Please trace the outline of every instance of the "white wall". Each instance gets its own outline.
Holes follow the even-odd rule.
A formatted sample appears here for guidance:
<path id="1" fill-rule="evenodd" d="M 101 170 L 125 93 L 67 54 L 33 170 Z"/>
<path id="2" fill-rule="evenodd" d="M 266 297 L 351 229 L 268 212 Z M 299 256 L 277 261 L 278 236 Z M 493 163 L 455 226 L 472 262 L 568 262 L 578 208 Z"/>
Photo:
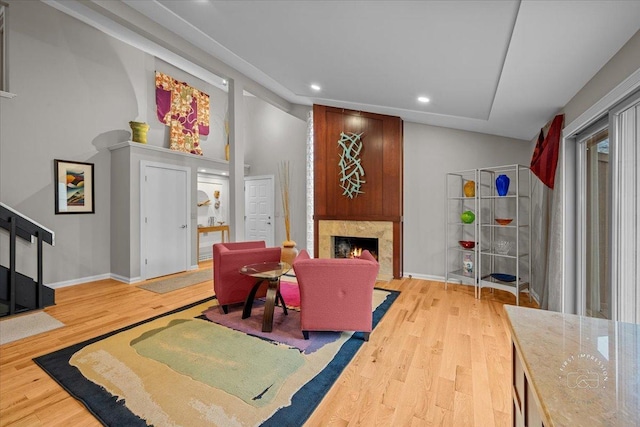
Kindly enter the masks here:
<path id="1" fill-rule="evenodd" d="M 246 142 L 245 162 L 251 165 L 251 176 L 270 175 L 275 176 L 275 214 L 276 218 L 275 229 L 275 243 L 279 245 L 285 240 L 285 236 L 282 200 L 280 193 L 280 182 L 278 178 L 278 165 L 285 160 L 290 162 L 291 177 L 290 186 L 291 237 L 297 244 L 297 249 L 306 249 L 306 141 L 307 123 L 255 97 L 247 96 L 245 100 L 246 114 L 246 126 L 245 130 Z"/>
<path id="2" fill-rule="evenodd" d="M 148 145 L 168 147 L 169 128 L 158 121 L 155 111 L 155 70 L 164 72 L 209 94 L 211 102 L 210 134 L 200 139 L 205 156 L 224 160 L 224 118 L 227 107 L 227 93 L 214 86 L 107 35 L 39 1 L 11 1 L 8 60 L 11 91 L 19 95 L 13 99 L 0 98 L 0 200 L 56 232 L 56 247 L 44 246 L 44 284 L 61 284 L 107 277 L 113 272 L 124 277 L 136 277 L 128 268 L 137 246 L 136 228 L 129 223 L 130 215 L 122 215 L 124 222 L 113 216 L 114 210 L 134 209 L 138 206 L 112 205 L 112 176 L 118 181 L 121 171 L 111 171 L 111 154 L 107 147 L 130 139 L 129 121 L 146 121 L 151 127 L 148 137 Z M 53 162 L 54 158 L 95 163 L 95 214 L 73 215 L 54 215 Z M 35 245 L 18 242 L 17 270 L 35 278 L 36 262 Z M 112 245 L 111 235 L 129 236 L 134 232 L 129 253 Z M 0 263 L 8 265 L 8 234 L 2 231 L 0 235 Z"/>
<path id="3" fill-rule="evenodd" d="M 565 116 L 565 126 L 570 124 L 579 116 L 610 92 L 619 84 L 629 77 L 633 73 L 640 69 L 640 31 L 638 31 L 598 72 L 567 104 L 563 109 Z"/>
<path id="4" fill-rule="evenodd" d="M 9 65 L 10 90 L 19 96 L 13 99 L 0 98 L 0 200 L 56 232 L 56 247 L 45 246 L 44 261 L 45 284 L 108 275 L 111 263 L 110 237 L 116 230 L 110 212 L 111 157 L 106 147 L 130 138 L 129 120 L 146 120 L 150 125 L 149 144 L 167 147 L 168 129 L 155 118 L 153 72 L 158 69 L 211 94 L 212 119 L 210 135 L 201 141 L 207 157 L 224 158 L 223 120 L 226 109 L 226 93 L 37 1 L 11 1 Z M 456 170 L 512 163 L 528 164 L 532 148 L 527 142 L 411 123 L 405 123 L 405 247 L 404 272 L 418 276 L 437 277 L 443 274 L 444 173 Z M 276 174 L 280 160 L 290 160 L 292 168 L 292 237 L 301 249 L 305 244 L 305 165 L 306 123 L 257 98 L 246 97 L 246 158 L 253 175 Z M 96 213 L 91 215 L 54 215 L 53 158 L 95 163 Z M 565 108 L 568 121 L 583 111 L 638 66 L 640 35 L 636 35 Z M 20 243 L 18 250 L 18 271 L 35 276 L 35 254 L 28 244 Z M 276 241 L 284 240 L 281 199 L 276 185 Z M 0 232 L 0 262 L 8 265 L 7 234 Z M 294 105 L 296 111 L 307 108 Z"/>
<path id="5" fill-rule="evenodd" d="M 90 277 L 108 274 L 110 270 L 110 156 L 106 146 L 130 138 L 128 122 L 140 114 L 136 98 L 137 88 L 145 85 L 145 55 L 133 48 L 115 40 L 40 2 L 11 2 L 8 60 L 11 91 L 17 94 L 15 99 L 0 99 L 0 200 L 51 229 L 55 231 L 55 247 L 44 245 L 44 283 L 52 283 L 80 277 Z M 54 158 L 95 163 L 95 214 L 73 215 L 54 215 L 53 163 Z M 31 245 L 19 243 L 17 270 L 35 278 L 35 253 Z M 7 265 L 8 247 L 5 240 L 0 241 L 3 265 Z"/>
<path id="6" fill-rule="evenodd" d="M 447 172 L 466 169 L 518 163 L 528 165 L 531 155 L 529 142 L 477 133 L 405 122 L 404 127 L 404 272 L 416 277 L 442 278 L 444 274 L 444 177 Z M 292 236 L 300 250 L 306 246 L 305 203 L 306 122 L 292 116 L 255 97 L 246 97 L 247 118 L 246 131 L 247 145 L 246 160 L 251 166 L 251 175 L 277 175 L 277 166 L 281 160 L 290 160 L 293 172 L 291 205 L 292 209 Z M 284 240 L 284 229 L 281 200 L 276 177 L 276 242 Z"/>
<path id="7" fill-rule="evenodd" d="M 555 182 L 561 182 L 562 213 L 561 217 L 565 219 L 561 225 L 559 243 L 563 256 L 562 265 L 554 280 L 549 280 L 549 309 L 570 313 L 580 312 L 578 308 L 577 269 L 576 236 L 578 232 L 575 221 L 570 220 L 576 209 L 576 170 L 575 138 L 571 137 L 593 122 L 637 88 L 637 84 L 630 84 L 630 77 L 637 74 L 640 69 L 640 31 L 638 31 L 563 108 L 565 115 L 565 128 L 559 166 L 560 170 Z M 613 201 L 627 200 L 630 195 L 626 191 L 624 195 L 612 194 Z M 611 230 L 615 234 L 617 230 Z"/>
<path id="8" fill-rule="evenodd" d="M 444 275 L 444 264 L 445 232 L 444 227 L 445 173 L 470 169 L 519 163 L 525 165 L 529 165 L 531 153 L 529 142 L 513 139 L 445 128 L 404 122 L 404 276 L 412 275 L 421 278 L 442 279 Z"/>

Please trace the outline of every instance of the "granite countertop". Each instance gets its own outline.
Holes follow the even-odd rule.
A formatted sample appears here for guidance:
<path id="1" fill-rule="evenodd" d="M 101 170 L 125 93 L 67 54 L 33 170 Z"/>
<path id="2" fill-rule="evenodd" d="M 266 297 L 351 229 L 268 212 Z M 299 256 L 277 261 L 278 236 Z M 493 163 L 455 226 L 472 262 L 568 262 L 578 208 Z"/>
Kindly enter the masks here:
<path id="1" fill-rule="evenodd" d="M 539 401 L 545 426 L 640 426 L 640 325 L 514 306 L 504 306 L 513 341 L 523 360 L 525 372 Z"/>

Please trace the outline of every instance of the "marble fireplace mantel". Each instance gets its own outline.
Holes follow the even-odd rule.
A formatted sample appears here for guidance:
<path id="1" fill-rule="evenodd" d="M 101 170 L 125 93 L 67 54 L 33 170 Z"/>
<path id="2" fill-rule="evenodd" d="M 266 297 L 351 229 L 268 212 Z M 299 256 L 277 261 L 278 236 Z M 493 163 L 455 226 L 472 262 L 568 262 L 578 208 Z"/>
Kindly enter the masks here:
<path id="1" fill-rule="evenodd" d="M 380 264 L 380 270 L 377 279 L 387 281 L 393 279 L 393 222 L 389 221 L 365 221 L 343 220 L 320 220 L 318 223 L 318 254 L 319 258 L 332 258 L 332 236 L 348 236 L 366 238 L 378 238 L 378 261 Z"/>

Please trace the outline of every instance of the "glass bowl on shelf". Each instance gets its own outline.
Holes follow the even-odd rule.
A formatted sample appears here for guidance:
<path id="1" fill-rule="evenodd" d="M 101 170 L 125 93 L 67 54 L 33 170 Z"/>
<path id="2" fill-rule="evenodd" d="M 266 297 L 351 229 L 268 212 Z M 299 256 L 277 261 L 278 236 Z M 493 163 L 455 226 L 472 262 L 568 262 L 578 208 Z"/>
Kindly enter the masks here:
<path id="1" fill-rule="evenodd" d="M 494 247 L 496 252 L 501 255 L 507 255 L 509 252 L 511 248 L 512 244 L 512 242 L 504 240 L 498 240 L 494 242 Z"/>
<path id="2" fill-rule="evenodd" d="M 500 273 L 492 273 L 490 276 L 497 280 L 505 282 L 513 282 L 516 280 L 516 276 L 508 274 Z"/>
<path id="3" fill-rule="evenodd" d="M 495 218 L 495 221 L 500 225 L 506 225 L 510 224 L 513 220 L 512 218 Z"/>
<path id="4" fill-rule="evenodd" d="M 476 243 L 473 241 L 468 241 L 462 240 L 460 241 L 459 242 L 460 246 L 466 249 L 472 249 L 475 247 Z"/>

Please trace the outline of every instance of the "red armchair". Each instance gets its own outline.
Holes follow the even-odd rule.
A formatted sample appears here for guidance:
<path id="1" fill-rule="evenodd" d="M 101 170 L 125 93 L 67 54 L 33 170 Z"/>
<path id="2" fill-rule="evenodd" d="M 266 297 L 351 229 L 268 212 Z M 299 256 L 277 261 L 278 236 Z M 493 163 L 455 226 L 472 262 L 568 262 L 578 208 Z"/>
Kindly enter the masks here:
<path id="1" fill-rule="evenodd" d="M 244 302 L 251 289 L 257 280 L 252 277 L 242 274 L 238 271 L 244 266 L 253 263 L 280 261 L 281 253 L 281 247 L 271 247 L 267 248 L 264 241 L 247 241 L 249 242 L 219 243 L 213 245 L 213 284 L 215 294 L 224 313 L 228 313 L 228 304 Z M 266 281 L 265 286 L 261 287 L 255 297 L 263 297 L 266 292 Z"/>
<path id="2" fill-rule="evenodd" d="M 364 333 L 364 340 L 368 341 L 372 326 L 372 296 L 379 268 L 379 264 L 368 251 L 364 251 L 359 259 L 312 259 L 303 249 L 292 264 L 298 281 L 300 292 L 300 302 L 301 328 L 305 339 L 309 338 L 309 331 L 359 331 Z"/>

